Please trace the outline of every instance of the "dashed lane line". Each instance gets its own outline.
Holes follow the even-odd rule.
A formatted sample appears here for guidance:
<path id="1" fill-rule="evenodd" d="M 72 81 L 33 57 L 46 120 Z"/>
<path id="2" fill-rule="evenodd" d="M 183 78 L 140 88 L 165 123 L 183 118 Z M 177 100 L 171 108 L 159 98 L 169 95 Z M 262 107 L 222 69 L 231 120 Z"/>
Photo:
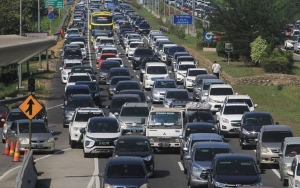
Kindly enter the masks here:
<path id="1" fill-rule="evenodd" d="M 178 162 L 179 167 L 181 171 L 184 171 L 184 168 L 181 162 Z"/>

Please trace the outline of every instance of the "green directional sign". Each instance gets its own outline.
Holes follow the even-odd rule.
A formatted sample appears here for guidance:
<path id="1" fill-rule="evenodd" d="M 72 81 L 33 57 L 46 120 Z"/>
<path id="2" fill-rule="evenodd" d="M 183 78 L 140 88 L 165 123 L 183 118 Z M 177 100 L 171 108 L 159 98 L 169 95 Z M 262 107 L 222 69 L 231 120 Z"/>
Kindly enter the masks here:
<path id="1" fill-rule="evenodd" d="M 55 8 L 64 8 L 64 0 L 45 0 L 45 7 L 53 6 Z"/>

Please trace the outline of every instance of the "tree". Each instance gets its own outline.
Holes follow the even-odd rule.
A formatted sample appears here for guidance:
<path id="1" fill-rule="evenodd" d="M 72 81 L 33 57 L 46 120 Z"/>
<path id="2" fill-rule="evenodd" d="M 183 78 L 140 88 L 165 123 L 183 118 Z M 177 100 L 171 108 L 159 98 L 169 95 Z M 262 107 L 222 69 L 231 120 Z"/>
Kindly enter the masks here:
<path id="1" fill-rule="evenodd" d="M 251 58 L 254 63 L 259 65 L 261 61 L 262 56 L 267 53 L 265 51 L 267 47 L 267 43 L 266 40 L 262 39 L 260 35 L 259 37 L 255 39 L 251 44 L 250 42 L 251 52 Z"/>
<path id="2" fill-rule="evenodd" d="M 225 0 L 221 1 L 212 0 L 215 6 L 214 7 L 213 12 L 209 18 L 213 29 L 225 33 L 220 40 L 226 41 L 230 41 L 233 45 L 238 54 L 250 59 L 251 49 L 249 44 L 259 36 L 267 41 L 267 43 L 276 44 L 280 38 L 280 33 L 285 26 L 289 23 L 294 22 L 299 15 L 297 8 L 300 4 L 300 1 L 296 0 L 263 0 Z"/>

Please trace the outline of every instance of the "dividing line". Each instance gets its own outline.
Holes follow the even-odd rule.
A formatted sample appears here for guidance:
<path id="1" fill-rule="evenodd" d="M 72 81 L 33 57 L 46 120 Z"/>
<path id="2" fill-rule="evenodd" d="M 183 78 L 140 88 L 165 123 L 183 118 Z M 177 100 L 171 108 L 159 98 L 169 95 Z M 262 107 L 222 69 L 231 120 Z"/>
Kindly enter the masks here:
<path id="1" fill-rule="evenodd" d="M 280 178 L 280 174 L 278 170 L 277 169 L 273 169 L 270 165 L 268 165 L 270 168 L 278 178 Z M 253 150 L 255 154 L 256 152 L 255 148 L 254 150 Z"/>
<path id="2" fill-rule="evenodd" d="M 182 170 L 180 171 L 184 171 L 184 168 L 181 162 L 178 162 L 179 168 Z"/>
<path id="3" fill-rule="evenodd" d="M 64 104 L 58 104 L 60 105 L 51 106 L 53 107 L 48 107 L 47 110 L 48 110 L 62 106 Z"/>
<path id="4" fill-rule="evenodd" d="M 92 176 L 88 184 L 87 188 L 92 188 L 92 187 L 95 181 L 96 187 L 96 188 L 100 188 L 100 184 L 99 171 L 99 167 L 98 158 L 94 158 L 94 171 Z"/>

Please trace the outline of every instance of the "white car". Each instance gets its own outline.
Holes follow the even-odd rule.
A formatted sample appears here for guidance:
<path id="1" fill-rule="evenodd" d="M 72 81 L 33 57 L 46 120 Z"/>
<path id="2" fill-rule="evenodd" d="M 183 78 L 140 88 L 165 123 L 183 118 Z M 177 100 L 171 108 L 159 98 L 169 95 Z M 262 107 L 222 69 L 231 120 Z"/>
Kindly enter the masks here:
<path id="1" fill-rule="evenodd" d="M 126 36 L 123 40 L 124 44 L 127 44 L 128 41 L 134 39 L 134 40 L 138 40 L 142 41 L 142 39 L 141 35 L 134 33 L 129 33 L 128 35 L 124 35 Z"/>
<path id="2" fill-rule="evenodd" d="M 85 128 L 89 119 L 89 118 L 96 117 L 103 117 L 105 116 L 103 110 L 99 108 L 89 107 L 85 107 L 83 108 L 77 108 L 74 113 L 72 120 L 69 125 L 69 143 L 71 147 L 72 148 L 76 148 L 78 144 L 80 144 L 82 140 L 81 136 L 80 129 Z"/>
<path id="3" fill-rule="evenodd" d="M 195 66 L 194 62 L 180 62 L 180 64 L 178 64 L 176 69 L 175 72 L 175 79 L 177 83 L 183 83 L 183 81 L 186 76 L 187 70 L 191 68 L 196 68 L 196 64 Z"/>
<path id="4" fill-rule="evenodd" d="M 101 50 L 101 54 L 108 53 L 112 53 L 117 55 L 115 56 L 118 56 L 122 53 L 119 53 L 117 48 L 115 47 L 105 47 L 107 46 L 103 47 L 102 52 Z"/>
<path id="5" fill-rule="evenodd" d="M 77 42 L 72 42 L 69 44 L 79 44 L 82 54 L 84 60 L 85 59 L 87 58 L 87 48 L 84 42 L 76 41 Z"/>
<path id="6" fill-rule="evenodd" d="M 64 62 L 64 66 L 59 68 L 61 72 L 61 82 L 65 84 L 66 84 L 69 76 L 69 72 L 70 73 L 73 66 L 82 65 L 82 61 L 77 59 L 65 59 Z"/>
<path id="7" fill-rule="evenodd" d="M 93 80 L 92 79 L 92 78 L 89 73 L 71 73 L 68 78 L 65 88 L 66 89 L 68 85 L 76 85 L 74 84 L 78 81 L 95 81 Z"/>
<path id="8" fill-rule="evenodd" d="M 161 61 L 166 62 L 167 60 L 167 54 L 165 53 L 165 49 L 172 46 L 179 46 L 176 44 L 164 44 L 162 48 L 163 49 L 158 52 L 158 56 Z"/>
<path id="9" fill-rule="evenodd" d="M 222 106 L 219 112 L 216 113 L 217 118 L 217 124 L 220 136 L 221 135 L 236 134 L 237 136 L 240 132 L 241 120 L 244 113 L 250 111 L 249 106 L 245 103 L 228 103 L 223 106 Z"/>
<path id="10" fill-rule="evenodd" d="M 208 73 L 207 69 L 203 68 L 191 68 L 187 70 L 187 72 L 186 77 L 185 77 L 183 82 L 184 88 L 188 89 L 192 89 L 197 75 L 199 75 L 208 74 Z"/>
<path id="11" fill-rule="evenodd" d="M 114 38 L 112 37 L 101 37 L 99 41 L 99 45 L 102 46 L 100 45 L 104 45 L 108 47 L 116 47 L 116 43 Z"/>
<path id="12" fill-rule="evenodd" d="M 66 40 L 69 34 L 76 34 L 80 35 L 79 29 L 77 28 L 70 28 L 69 30 L 68 28 L 65 34 L 64 39 Z"/>
<path id="13" fill-rule="evenodd" d="M 227 84 L 212 84 L 214 85 L 210 85 L 210 86 L 207 93 L 204 94 L 207 95 L 206 103 L 207 101 L 211 106 L 211 111 L 214 112 L 218 112 L 223 104 L 223 103 L 225 99 L 228 95 L 233 95 L 234 93 L 234 91 L 231 85 Z"/>
<path id="14" fill-rule="evenodd" d="M 84 157 L 89 157 L 91 153 L 92 154 L 112 154 L 115 147 L 114 145 L 114 141 L 118 139 L 122 134 L 121 129 L 119 125 L 119 123 L 117 119 L 113 117 L 95 117 L 89 119 L 86 127 L 85 128 L 80 130 L 83 135 L 83 147 Z"/>
<path id="15" fill-rule="evenodd" d="M 172 71 L 168 71 L 167 65 L 164 63 L 159 63 L 161 62 L 156 63 L 150 62 L 152 63 L 146 63 L 145 69 L 145 73 L 143 75 L 143 89 L 151 89 L 153 86 L 154 81 L 157 79 L 168 79 L 170 78 L 169 75 L 171 72 Z"/>
<path id="16" fill-rule="evenodd" d="M 295 43 L 297 43 L 298 37 L 294 36 L 295 37 L 290 37 L 289 39 L 285 40 L 284 45 L 284 49 L 288 50 L 291 49 L 293 50 L 294 48 Z"/>
<path id="17" fill-rule="evenodd" d="M 120 67 L 124 67 L 124 64 L 122 58 L 118 58 L 120 57 L 116 58 L 107 58 L 106 61 L 112 60 L 120 62 Z"/>
<path id="18" fill-rule="evenodd" d="M 134 41 L 130 43 L 126 48 L 126 52 L 125 52 L 128 57 L 128 59 L 132 59 L 133 57 L 134 52 L 140 44 L 144 44 L 143 43 L 142 41 Z"/>
<path id="19" fill-rule="evenodd" d="M 226 96 L 225 101 L 224 99 L 224 103 L 223 105 L 227 103 L 246 103 L 249 107 L 250 111 L 254 111 L 257 106 L 258 106 L 257 104 L 253 104 L 253 102 L 249 95 L 240 95 L 236 94 L 234 95 L 230 95 Z"/>

